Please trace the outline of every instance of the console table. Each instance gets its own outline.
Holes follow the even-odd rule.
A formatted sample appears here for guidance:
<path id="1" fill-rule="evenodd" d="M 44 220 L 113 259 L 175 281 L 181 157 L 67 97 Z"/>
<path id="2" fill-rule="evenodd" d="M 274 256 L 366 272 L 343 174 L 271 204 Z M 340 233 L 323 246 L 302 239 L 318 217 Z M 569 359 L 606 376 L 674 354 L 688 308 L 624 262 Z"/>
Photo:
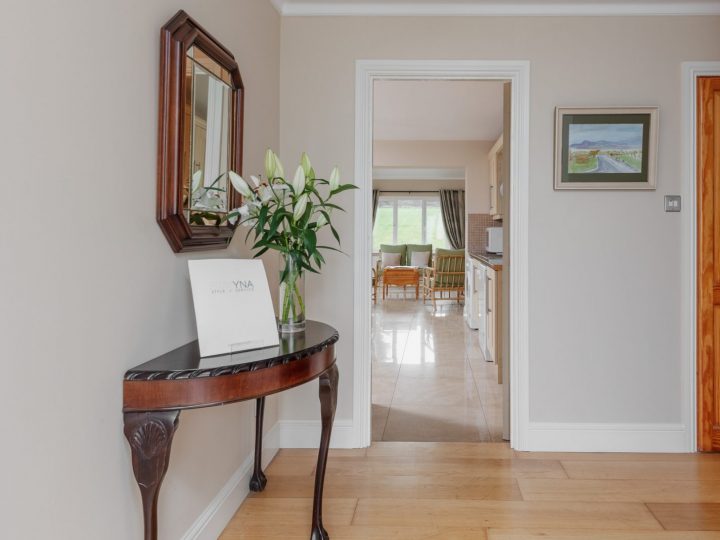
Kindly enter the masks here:
<path id="1" fill-rule="evenodd" d="M 131 448 L 133 469 L 142 497 L 145 540 L 157 540 L 157 504 L 160 487 L 168 467 L 173 435 L 177 429 L 180 410 L 214 406 L 252 399 L 256 400 L 256 424 L 254 469 L 250 484 L 251 491 L 262 491 L 268 482 L 261 468 L 263 420 L 265 396 L 282 391 L 319 378 L 319 395 L 321 407 L 322 429 L 315 479 L 311 540 L 327 540 L 329 536 L 322 523 L 322 497 L 328 451 L 337 398 L 338 371 L 335 361 L 334 345 L 339 338 L 337 331 L 328 325 L 314 321 L 307 321 L 305 332 L 295 334 L 280 334 L 280 346 L 224 355 L 201 358 L 197 340 L 129 370 L 125 374 L 123 385 L 124 432 Z"/>

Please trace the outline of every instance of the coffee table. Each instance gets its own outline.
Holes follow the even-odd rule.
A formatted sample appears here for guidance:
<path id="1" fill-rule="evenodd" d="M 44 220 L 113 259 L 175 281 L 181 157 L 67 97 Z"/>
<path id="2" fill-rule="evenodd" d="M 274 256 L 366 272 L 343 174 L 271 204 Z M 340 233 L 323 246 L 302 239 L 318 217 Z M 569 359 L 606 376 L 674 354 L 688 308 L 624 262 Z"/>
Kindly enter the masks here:
<path id="1" fill-rule="evenodd" d="M 382 277 L 383 285 L 383 301 L 386 297 L 390 286 L 401 286 L 404 288 L 409 285 L 415 286 L 416 300 L 419 299 L 419 272 L 417 267 L 407 266 L 389 266 L 384 268 Z"/>

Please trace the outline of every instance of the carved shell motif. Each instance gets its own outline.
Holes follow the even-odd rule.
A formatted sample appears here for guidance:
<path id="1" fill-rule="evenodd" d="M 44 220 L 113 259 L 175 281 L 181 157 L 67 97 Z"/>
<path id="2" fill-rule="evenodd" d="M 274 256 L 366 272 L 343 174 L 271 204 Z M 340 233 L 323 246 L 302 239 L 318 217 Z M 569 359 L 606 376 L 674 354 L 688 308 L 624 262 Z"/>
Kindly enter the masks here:
<path id="1" fill-rule="evenodd" d="M 168 435 L 166 427 L 160 422 L 156 420 L 149 420 L 138 428 L 132 435 L 132 446 L 143 455 L 146 459 L 153 458 L 160 454 L 166 446 Z"/>

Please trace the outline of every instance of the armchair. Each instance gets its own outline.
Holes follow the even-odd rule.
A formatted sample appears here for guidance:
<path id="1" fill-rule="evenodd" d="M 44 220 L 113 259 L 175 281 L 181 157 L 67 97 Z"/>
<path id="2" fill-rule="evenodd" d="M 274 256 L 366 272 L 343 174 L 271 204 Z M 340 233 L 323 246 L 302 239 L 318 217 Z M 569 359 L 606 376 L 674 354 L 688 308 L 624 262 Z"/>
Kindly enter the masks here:
<path id="1" fill-rule="evenodd" d="M 436 309 L 436 305 L 437 293 L 440 293 L 440 298 L 443 298 L 443 293 L 448 292 L 448 299 L 454 291 L 459 304 L 464 297 L 465 273 L 465 250 L 454 250 L 438 249 L 435 256 L 434 265 L 425 269 L 422 280 L 423 304 L 430 297 L 433 304 L 433 309 Z"/>

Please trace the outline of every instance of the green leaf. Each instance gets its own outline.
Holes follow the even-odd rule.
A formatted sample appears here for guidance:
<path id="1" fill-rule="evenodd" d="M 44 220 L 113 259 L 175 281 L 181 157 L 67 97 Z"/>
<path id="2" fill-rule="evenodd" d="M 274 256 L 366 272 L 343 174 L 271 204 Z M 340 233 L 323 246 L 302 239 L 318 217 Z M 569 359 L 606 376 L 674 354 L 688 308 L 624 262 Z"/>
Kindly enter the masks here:
<path id="1" fill-rule="evenodd" d="M 331 191 L 331 196 L 335 195 L 347 190 L 354 189 L 359 189 L 358 187 L 353 184 L 344 184 L 339 186 L 335 189 L 336 190 Z"/>

